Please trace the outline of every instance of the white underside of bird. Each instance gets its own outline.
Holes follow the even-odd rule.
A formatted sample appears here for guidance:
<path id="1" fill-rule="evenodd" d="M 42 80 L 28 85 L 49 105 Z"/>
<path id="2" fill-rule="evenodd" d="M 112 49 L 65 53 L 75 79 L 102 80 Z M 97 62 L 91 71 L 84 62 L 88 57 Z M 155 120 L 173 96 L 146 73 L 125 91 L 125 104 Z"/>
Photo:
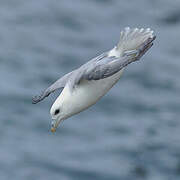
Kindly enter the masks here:
<path id="1" fill-rule="evenodd" d="M 120 70 L 120 71 L 113 75 L 107 78 L 99 80 L 94 80 L 90 81 L 84 80 L 71 91 L 71 90 L 68 84 L 65 87 L 60 95 L 56 100 L 50 111 L 53 112 L 54 110 L 54 106 L 55 106 L 61 101 L 66 102 L 68 107 L 72 110 L 68 113 L 68 117 L 80 112 L 86 109 L 94 104 L 103 96 L 107 93 L 120 78 L 122 74 L 123 70 Z"/>
<path id="2" fill-rule="evenodd" d="M 152 46 L 152 42 L 155 38 L 152 31 L 148 28 L 149 29 L 142 29 L 134 28 L 136 29 L 125 28 L 121 33 L 119 43 L 103 57 L 92 63 L 91 62 L 83 67 L 79 68 L 76 73 L 72 74 L 65 84 L 63 90 L 52 106 L 50 112 L 52 119 L 52 131 L 53 133 L 61 121 L 65 119 L 86 109 L 94 104 L 111 89 L 113 85 L 117 83 L 121 76 L 126 65 L 131 63 L 132 58 L 132 62 L 139 58 Z M 80 76 L 75 81 L 73 76 Z M 142 55 L 138 54 L 142 48 Z M 122 58 L 122 66 L 120 63 Z M 59 113 L 55 113 L 59 111 Z"/>

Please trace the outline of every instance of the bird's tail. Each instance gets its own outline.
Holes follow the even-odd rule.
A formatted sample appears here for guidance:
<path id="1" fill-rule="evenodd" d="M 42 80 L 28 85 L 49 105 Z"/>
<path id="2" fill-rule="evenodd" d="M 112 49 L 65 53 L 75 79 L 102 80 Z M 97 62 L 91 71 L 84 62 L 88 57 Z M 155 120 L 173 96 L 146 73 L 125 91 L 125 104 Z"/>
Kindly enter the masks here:
<path id="1" fill-rule="evenodd" d="M 148 38 L 153 38 L 153 31 L 149 28 L 145 29 L 141 28 L 141 29 L 136 28 L 132 29 L 128 27 L 127 27 L 122 31 L 121 31 L 120 35 L 120 39 L 118 44 L 115 48 L 110 51 L 109 56 L 113 56 L 113 55 L 121 57 L 126 51 L 130 51 L 138 49 Z"/>

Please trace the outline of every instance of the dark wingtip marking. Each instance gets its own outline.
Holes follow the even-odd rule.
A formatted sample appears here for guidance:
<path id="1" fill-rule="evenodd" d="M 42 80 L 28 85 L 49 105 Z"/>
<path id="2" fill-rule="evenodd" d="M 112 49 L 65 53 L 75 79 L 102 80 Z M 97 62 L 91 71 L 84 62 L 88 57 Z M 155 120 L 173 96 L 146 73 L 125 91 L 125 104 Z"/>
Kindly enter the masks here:
<path id="1" fill-rule="evenodd" d="M 36 104 L 41 101 L 46 97 L 50 95 L 50 92 L 46 91 L 44 92 L 43 92 L 39 95 L 33 96 L 32 99 L 32 104 Z"/>
<path id="2" fill-rule="evenodd" d="M 41 96 L 33 96 L 32 99 L 32 104 L 37 104 L 40 100 L 41 102 Z"/>
<path id="3" fill-rule="evenodd" d="M 153 42 L 156 38 L 155 34 L 154 36 L 147 39 L 144 44 L 140 47 L 139 52 L 136 57 L 135 61 L 140 59 L 153 45 Z"/>

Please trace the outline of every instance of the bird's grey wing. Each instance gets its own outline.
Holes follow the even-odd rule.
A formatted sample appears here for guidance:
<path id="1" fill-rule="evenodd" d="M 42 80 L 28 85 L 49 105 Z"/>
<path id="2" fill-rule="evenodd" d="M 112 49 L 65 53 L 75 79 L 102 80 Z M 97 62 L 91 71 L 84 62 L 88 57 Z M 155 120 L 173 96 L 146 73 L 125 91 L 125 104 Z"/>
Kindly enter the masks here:
<path id="1" fill-rule="evenodd" d="M 70 79 L 69 86 L 73 85 L 72 84 L 72 80 L 74 83 L 75 77 L 80 77 L 80 73 L 75 73 L 78 71 L 76 70 L 73 71 L 65 75 L 59 79 L 49 87 L 45 90 L 39 95 L 37 95 L 32 98 L 32 103 L 35 104 L 41 101 L 48 96 L 53 92 L 58 89 L 64 88 L 64 87 L 69 79 Z M 106 55 L 107 57 L 107 53 L 108 52 L 104 53 L 98 56 L 85 64 L 86 65 L 93 63 L 93 62 L 97 62 L 104 58 Z M 70 78 L 70 77 L 73 73 L 74 74 L 73 77 Z"/>
<path id="2" fill-rule="evenodd" d="M 82 66 L 82 68 L 80 68 L 78 73 L 74 82 L 74 84 L 79 84 L 83 79 L 88 80 L 97 80 L 106 78 L 116 73 L 125 67 L 129 64 L 138 60 L 150 49 L 153 44 L 154 43 L 152 43 L 155 38 L 155 35 L 154 37 L 147 39 L 138 49 L 130 51 L 126 51 L 123 56 L 118 58 L 113 56 L 111 57 L 106 56 L 104 58 L 97 62 L 93 62 L 87 66 Z"/>
<path id="3" fill-rule="evenodd" d="M 32 99 L 32 103 L 35 104 L 41 101 L 46 97 L 48 96 L 53 92 L 58 89 L 63 88 L 64 88 L 69 78 L 73 72 L 71 72 L 67 74 L 62 77 L 55 82 L 45 90 L 39 95 L 34 96 Z"/>

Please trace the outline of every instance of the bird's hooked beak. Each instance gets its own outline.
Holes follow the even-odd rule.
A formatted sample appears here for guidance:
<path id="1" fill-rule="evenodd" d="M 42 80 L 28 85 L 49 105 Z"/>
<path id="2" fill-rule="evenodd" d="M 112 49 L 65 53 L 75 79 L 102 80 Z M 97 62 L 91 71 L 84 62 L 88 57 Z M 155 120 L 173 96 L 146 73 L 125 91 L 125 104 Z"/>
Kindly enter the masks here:
<path id="1" fill-rule="evenodd" d="M 51 131 L 52 133 L 56 132 L 56 128 L 57 128 L 59 123 L 58 122 L 57 120 L 52 120 L 51 127 Z"/>
<path id="2" fill-rule="evenodd" d="M 58 119 L 52 119 L 51 127 L 51 131 L 52 133 L 56 132 L 56 130 L 62 120 L 65 120 L 61 118 Z"/>

